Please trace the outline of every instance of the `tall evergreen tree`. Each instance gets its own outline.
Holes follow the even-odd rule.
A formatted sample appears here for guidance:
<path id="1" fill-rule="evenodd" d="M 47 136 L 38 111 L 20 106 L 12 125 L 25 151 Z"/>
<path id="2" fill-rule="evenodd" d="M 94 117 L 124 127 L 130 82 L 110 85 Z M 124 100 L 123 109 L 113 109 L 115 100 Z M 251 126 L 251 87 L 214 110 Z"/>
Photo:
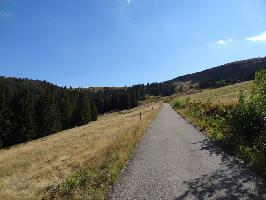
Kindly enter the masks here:
<path id="1" fill-rule="evenodd" d="M 14 130 L 14 134 L 13 132 L 11 139 L 12 137 L 13 141 L 9 141 L 14 144 L 22 142 L 28 140 L 32 138 L 35 138 L 36 131 L 35 127 L 34 110 L 34 106 L 33 99 L 30 93 L 27 89 L 24 89 L 24 90 L 14 96 L 12 104 L 12 110 L 14 114 L 13 116 Z"/>
<path id="2" fill-rule="evenodd" d="M 69 97 L 68 92 L 67 94 L 63 94 L 60 96 L 59 105 L 60 115 L 62 126 L 63 129 L 67 129 L 70 128 L 71 124 L 70 126 L 71 118 L 71 109 Z"/>
<path id="3" fill-rule="evenodd" d="M 0 90 L 0 148 L 9 145 L 7 144 L 12 142 L 10 141 L 9 140 L 9 136 L 11 135 L 12 131 L 12 114 L 10 104 L 10 97 L 11 99 L 10 93 L 8 88 L 5 88 L 2 84 Z"/>
<path id="4" fill-rule="evenodd" d="M 97 119 L 98 114 L 96 105 L 94 105 L 96 104 L 92 102 L 91 105 L 91 119 L 92 121 L 96 121 Z"/>
<path id="5" fill-rule="evenodd" d="M 45 136 L 55 132 L 61 130 L 61 126 L 62 126 L 59 113 L 59 109 L 56 104 L 54 98 L 48 93 L 44 94 L 41 94 L 38 101 L 36 105 L 36 121 L 38 129 L 38 132 L 39 136 Z"/>
<path id="6" fill-rule="evenodd" d="M 88 123 L 91 119 L 91 108 L 90 101 L 87 95 L 80 95 L 78 100 L 77 103 L 76 110 L 74 112 L 73 119 L 73 123 L 79 126 Z"/>

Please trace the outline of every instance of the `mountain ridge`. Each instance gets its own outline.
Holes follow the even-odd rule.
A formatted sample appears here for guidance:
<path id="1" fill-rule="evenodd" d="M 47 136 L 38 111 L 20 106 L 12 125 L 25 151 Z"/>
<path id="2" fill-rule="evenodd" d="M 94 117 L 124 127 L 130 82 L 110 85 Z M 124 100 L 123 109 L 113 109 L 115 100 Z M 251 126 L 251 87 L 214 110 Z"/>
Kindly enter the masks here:
<path id="1" fill-rule="evenodd" d="M 211 82 L 219 80 L 224 80 L 230 83 L 246 81 L 254 79 L 254 75 L 256 71 L 262 68 L 265 68 L 266 64 L 266 57 L 256 57 L 258 58 L 253 58 L 249 59 L 236 61 L 228 63 L 214 67 L 206 69 L 202 71 L 197 72 L 184 75 L 175 78 L 168 81 L 173 82 L 186 82 L 190 81 L 193 83 L 202 83 L 203 87 L 204 85 L 208 86 L 207 82 Z"/>

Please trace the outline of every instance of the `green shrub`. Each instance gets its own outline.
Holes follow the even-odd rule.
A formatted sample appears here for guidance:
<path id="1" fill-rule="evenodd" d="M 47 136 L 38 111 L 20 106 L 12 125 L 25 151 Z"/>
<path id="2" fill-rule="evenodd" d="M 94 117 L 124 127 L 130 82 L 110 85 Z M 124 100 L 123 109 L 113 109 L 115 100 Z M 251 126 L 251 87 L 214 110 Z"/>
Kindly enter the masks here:
<path id="1" fill-rule="evenodd" d="M 251 101 L 254 105 L 254 106 L 257 111 L 258 112 L 265 117 L 266 117 L 266 69 L 265 69 L 257 72 L 256 72 L 254 84 L 253 89 L 251 95 Z"/>
<path id="2" fill-rule="evenodd" d="M 232 138 L 239 140 L 243 144 L 249 146 L 247 147 L 252 147 L 258 142 L 257 138 L 263 137 L 264 138 L 266 134 L 265 107 L 266 109 L 266 70 L 256 72 L 256 77 L 254 83 L 254 87 L 249 100 L 243 96 L 242 91 L 239 98 L 239 105 L 233 108 L 230 113 L 228 117 L 228 124 L 230 128 Z"/>
<path id="3" fill-rule="evenodd" d="M 251 95 L 249 99 L 244 97 L 241 92 L 239 99 L 239 104 L 232 109 L 230 111 L 227 117 L 227 123 L 229 132 L 229 141 L 238 148 L 242 146 L 246 147 L 250 151 L 247 151 L 248 156 L 253 164 L 265 172 L 266 170 L 266 70 L 261 70 L 256 73 L 253 89 Z"/>
<path id="4" fill-rule="evenodd" d="M 195 125 L 202 130 L 217 140 L 221 140 L 228 146 L 246 156 L 252 164 L 263 171 L 266 176 L 266 70 L 261 70 L 256 73 L 253 89 L 249 98 L 245 97 L 241 90 L 238 104 L 224 105 L 214 105 L 210 103 L 192 102 L 188 97 L 183 101 L 179 100 L 175 102 L 175 107 Z"/>
<path id="5" fill-rule="evenodd" d="M 182 105 L 181 101 L 178 99 L 176 99 L 174 103 L 174 107 L 177 109 L 180 109 Z"/>
<path id="6" fill-rule="evenodd" d="M 230 132 L 230 137 L 231 135 L 232 139 L 236 140 L 240 143 L 249 147 L 253 147 L 254 143 L 256 140 L 256 138 L 263 134 L 263 130 L 265 129 L 265 122 L 263 116 L 258 113 L 254 107 L 254 105 L 249 103 L 242 103 L 244 104 L 239 104 L 239 106 L 233 108 L 230 112 L 227 118 L 227 120 Z"/>

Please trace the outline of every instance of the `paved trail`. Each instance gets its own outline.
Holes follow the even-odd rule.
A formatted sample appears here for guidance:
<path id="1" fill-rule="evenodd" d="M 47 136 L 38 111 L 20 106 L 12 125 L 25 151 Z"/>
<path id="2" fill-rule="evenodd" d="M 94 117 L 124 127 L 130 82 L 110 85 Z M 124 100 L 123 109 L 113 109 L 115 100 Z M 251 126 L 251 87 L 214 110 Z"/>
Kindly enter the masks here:
<path id="1" fill-rule="evenodd" d="M 152 123 L 149 129 L 137 148 L 132 159 L 128 164 L 118 181 L 109 192 L 107 199 L 169 199 L 266 199 L 266 184 L 244 165 L 242 161 L 232 157 L 223 151 L 188 123 L 167 104 L 163 104 L 162 108 L 155 119 Z"/>

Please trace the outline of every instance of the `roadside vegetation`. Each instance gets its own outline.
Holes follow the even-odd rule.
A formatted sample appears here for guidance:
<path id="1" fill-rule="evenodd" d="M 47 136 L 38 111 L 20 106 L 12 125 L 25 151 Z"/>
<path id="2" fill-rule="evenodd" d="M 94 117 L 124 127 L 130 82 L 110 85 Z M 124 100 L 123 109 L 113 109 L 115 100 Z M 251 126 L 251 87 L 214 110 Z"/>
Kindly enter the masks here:
<path id="1" fill-rule="evenodd" d="M 256 73 L 254 83 L 248 82 L 217 89 L 202 91 L 202 92 L 175 99 L 171 102 L 177 111 L 202 131 L 212 138 L 220 142 L 230 150 L 236 153 L 246 160 L 254 167 L 261 171 L 266 176 L 266 70 L 261 70 Z M 238 90 L 238 97 L 236 101 L 236 90 Z"/>
<path id="2" fill-rule="evenodd" d="M 160 103 L 150 102 L 130 110 L 126 110 L 99 116 L 98 120 L 90 123 L 86 125 L 60 132 L 46 137 L 0 150 L 0 199 L 103 199 L 109 187 L 117 178 L 137 143 L 156 114 L 159 109 Z M 140 112 L 142 112 L 142 118 L 140 121 Z"/>

